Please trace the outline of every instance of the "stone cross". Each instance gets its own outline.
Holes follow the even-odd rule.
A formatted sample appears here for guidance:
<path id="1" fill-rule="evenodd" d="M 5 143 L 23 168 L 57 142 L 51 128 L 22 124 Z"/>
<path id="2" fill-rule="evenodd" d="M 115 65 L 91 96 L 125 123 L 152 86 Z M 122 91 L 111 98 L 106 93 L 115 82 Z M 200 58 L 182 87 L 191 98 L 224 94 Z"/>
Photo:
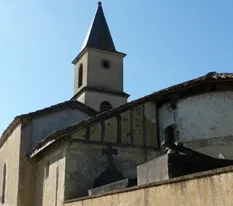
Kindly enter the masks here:
<path id="1" fill-rule="evenodd" d="M 107 144 L 107 148 L 102 148 L 102 154 L 106 154 L 107 155 L 108 165 L 109 166 L 111 167 L 114 166 L 113 161 L 113 155 L 117 155 L 118 154 L 118 150 L 117 149 L 113 149 L 111 145 L 112 144 Z"/>

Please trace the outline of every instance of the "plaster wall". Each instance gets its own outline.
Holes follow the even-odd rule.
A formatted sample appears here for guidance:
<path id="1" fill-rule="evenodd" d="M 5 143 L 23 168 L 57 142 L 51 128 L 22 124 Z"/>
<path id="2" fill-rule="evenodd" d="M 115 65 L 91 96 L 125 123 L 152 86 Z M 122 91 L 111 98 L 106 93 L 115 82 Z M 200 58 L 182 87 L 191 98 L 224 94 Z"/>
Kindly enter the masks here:
<path id="1" fill-rule="evenodd" d="M 31 127 L 31 135 L 32 141 L 30 146 L 31 148 L 34 146 L 44 138 L 53 132 L 57 130 L 62 129 L 75 123 L 77 123 L 86 119 L 90 116 L 89 115 L 78 109 L 65 109 L 60 111 L 49 114 L 48 115 L 39 117 L 32 120 Z"/>
<path id="2" fill-rule="evenodd" d="M 4 143 L 0 149 L 0 197 L 2 197 L 3 193 L 3 168 L 5 163 L 6 165 L 6 172 L 5 193 L 5 201 L 3 205 L 0 201 L 0 205 L 9 206 L 18 206 L 18 198 L 19 176 L 19 171 L 20 153 L 20 149 L 21 129 L 21 125 L 19 125 L 8 138 L 5 143 Z"/>
<path id="3" fill-rule="evenodd" d="M 151 125 L 156 128 L 156 122 L 153 113 L 155 104 L 152 102 L 150 106 L 140 105 L 125 112 L 101 121 L 92 123 L 92 124 L 74 131 L 67 137 L 69 141 L 68 141 L 65 147 L 62 142 L 57 147 L 56 145 L 44 151 L 38 158 L 35 169 L 35 181 L 34 204 L 38 206 L 47 204 L 51 205 L 55 204 L 56 173 L 56 169 L 59 164 L 59 190 L 61 188 L 59 201 L 61 202 L 65 199 L 75 198 L 77 197 L 86 196 L 88 191 L 96 178 L 106 169 L 107 163 L 106 156 L 101 154 L 101 149 L 106 147 L 106 143 L 113 143 L 113 147 L 118 149 L 118 155 L 114 157 L 115 164 L 118 170 L 126 177 L 136 177 L 136 170 L 137 166 L 160 155 L 160 153 L 157 149 L 157 134 L 155 128 L 155 133 L 147 131 L 147 124 Z M 50 168 L 50 174 L 48 179 L 45 180 L 44 173 L 45 162 L 49 159 L 51 163 Z M 63 148 L 65 148 L 65 152 L 62 154 Z M 30 137 L 30 130 L 28 130 L 28 134 Z M 64 176 L 60 176 L 61 171 Z"/>
<path id="4" fill-rule="evenodd" d="M 80 90 L 84 87 L 87 86 L 87 75 L 88 59 L 88 52 L 86 52 L 77 63 L 74 68 L 74 95 Z M 79 69 L 81 65 L 82 63 L 83 69 L 83 79 L 82 77 L 83 81 L 81 87 L 78 87 L 79 73 Z"/>
<path id="5" fill-rule="evenodd" d="M 152 101 L 151 104 L 147 105 L 142 104 L 123 112 L 116 115 L 108 118 L 101 121 L 97 121 L 91 124 L 72 132 L 71 137 L 72 139 L 81 140 L 85 140 L 93 142 L 101 142 L 125 145 L 138 146 L 136 147 L 146 148 L 146 147 L 158 149 L 157 128 L 157 124 L 155 118 L 155 114 L 151 115 L 155 112 L 155 105 Z"/>
<path id="6" fill-rule="evenodd" d="M 85 94 L 85 104 L 94 109 L 97 111 L 100 111 L 100 105 L 103 101 L 107 101 L 111 104 L 113 108 L 116 108 L 126 103 L 127 103 L 127 97 L 124 97 L 107 93 L 103 93 L 94 91 L 86 91 Z M 79 101 L 79 98 L 78 99 Z"/>
<path id="7" fill-rule="evenodd" d="M 11 205 L 31 206 L 33 201 L 33 197 L 35 193 L 33 185 L 34 185 L 35 173 L 35 165 L 29 161 L 25 155 L 28 151 L 31 148 L 48 135 L 56 130 L 65 128 L 65 127 L 82 120 L 89 116 L 83 112 L 79 110 L 71 109 L 64 109 L 64 110 L 57 112 L 52 113 L 48 115 L 36 118 L 17 128 L 8 139 L 1 149 L 3 158 L 0 162 L 3 165 L 0 165 L 2 168 L 5 161 L 7 164 L 7 176 L 9 173 L 13 177 L 8 181 L 17 181 L 17 184 L 12 182 L 12 187 L 15 187 L 12 190 L 11 195 L 16 197 L 18 202 Z M 11 168 L 11 164 L 16 164 L 18 169 L 11 169 Z M 13 193 L 15 188 L 17 188 L 17 195 Z M 12 196 L 9 201 L 13 201 L 14 199 Z M 0 168 L 0 175 L 2 175 L 2 172 Z M 16 168 L 16 166 L 12 166 L 14 168 Z M 14 179 L 17 178 L 17 180 Z"/>
<path id="8" fill-rule="evenodd" d="M 31 131 L 32 123 L 31 121 L 26 124 L 27 125 L 22 125 L 21 128 L 21 137 L 20 150 L 19 161 L 20 159 L 19 166 L 19 178 L 18 199 L 18 205 L 26 206 L 30 206 L 33 204 L 34 186 L 34 165 L 29 161 L 25 155 L 27 153 L 31 143 L 31 135 L 32 137 Z"/>
<path id="9" fill-rule="evenodd" d="M 105 144 L 101 145 L 88 143 L 82 143 L 74 142 L 67 148 L 66 153 L 66 158 L 65 195 L 65 199 L 68 199 L 80 197 L 88 195 L 88 189 L 90 189 L 93 184 L 95 179 L 103 172 L 104 172 L 107 166 L 107 160 L 106 155 L 102 155 L 102 148 L 106 148 Z M 152 159 L 158 155 L 154 150 L 150 149 L 146 150 L 141 148 L 125 147 L 115 146 L 113 147 L 118 149 L 118 155 L 114 156 L 114 163 L 119 171 L 127 178 L 131 178 L 136 177 L 136 166 L 148 160 Z"/>
<path id="10" fill-rule="evenodd" d="M 79 200 L 73 200 L 65 202 L 65 206 L 94 206 L 98 205 L 105 206 L 156 206 L 162 206 L 166 205 L 179 206 L 204 206 L 231 206 L 233 201 L 232 192 L 233 194 L 233 177 L 232 166 L 231 169 L 224 171 L 224 169 L 219 169 L 220 172 L 206 172 L 199 174 L 190 175 L 190 176 L 173 179 L 159 183 L 155 184 L 151 184 L 146 186 L 140 187 L 136 187 L 110 193 L 111 194 L 103 196 L 95 197 L 91 197 Z"/>
<path id="11" fill-rule="evenodd" d="M 232 144 L 232 139 L 233 131 L 232 123 L 233 109 L 232 111 L 233 103 L 233 91 L 224 91 L 222 92 L 216 92 L 206 93 L 195 96 L 190 97 L 177 101 L 175 110 L 171 108 L 171 103 L 167 103 L 159 109 L 159 121 L 160 137 L 162 141 L 166 137 L 164 132 L 167 126 L 174 124 L 176 125 L 176 139 L 182 142 L 186 142 L 190 147 L 198 150 L 198 148 L 211 146 L 214 142 L 220 145 L 228 144 Z M 213 150 L 209 148 L 208 153 L 216 157 L 217 157 L 218 153 L 210 150 Z M 227 152 L 226 157 L 233 157 L 233 152 Z"/>
<path id="12" fill-rule="evenodd" d="M 224 145 L 210 145 L 204 146 L 200 148 L 197 148 L 196 150 L 204 154 L 209 155 L 214 157 L 219 158 L 220 153 L 222 157 L 222 159 L 233 159 L 233 153 L 232 151 L 233 147 L 232 142 L 229 144 L 225 143 Z"/>
<path id="13" fill-rule="evenodd" d="M 61 206 L 63 205 L 64 198 L 65 176 L 65 152 L 64 145 L 61 143 L 55 146 L 51 149 L 46 151 L 35 163 L 35 187 L 34 204 L 32 205 L 39 206 L 46 206 L 50 205 Z M 49 174 L 47 178 L 45 175 L 46 165 L 48 160 L 49 162 Z"/>
<path id="14" fill-rule="evenodd" d="M 118 91 L 123 91 L 123 59 L 122 55 L 121 55 L 100 50 L 89 50 L 88 53 L 87 81 L 87 85 L 91 86 L 95 86 L 113 90 Z M 101 64 L 101 60 L 103 60 L 104 59 L 110 61 L 110 67 L 111 68 L 107 69 L 102 68 Z"/>

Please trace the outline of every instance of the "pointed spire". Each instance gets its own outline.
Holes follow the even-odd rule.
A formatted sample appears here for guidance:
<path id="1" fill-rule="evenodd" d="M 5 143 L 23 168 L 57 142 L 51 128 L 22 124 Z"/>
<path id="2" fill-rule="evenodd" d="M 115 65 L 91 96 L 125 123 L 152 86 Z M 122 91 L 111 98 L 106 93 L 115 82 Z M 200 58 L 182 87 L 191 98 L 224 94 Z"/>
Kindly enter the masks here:
<path id="1" fill-rule="evenodd" d="M 104 50 L 115 52 L 117 52 L 116 51 L 107 22 L 106 21 L 102 7 L 102 3 L 100 2 L 98 2 L 98 7 L 94 18 L 89 30 L 82 47 L 82 51 L 85 47 L 89 47 Z"/>

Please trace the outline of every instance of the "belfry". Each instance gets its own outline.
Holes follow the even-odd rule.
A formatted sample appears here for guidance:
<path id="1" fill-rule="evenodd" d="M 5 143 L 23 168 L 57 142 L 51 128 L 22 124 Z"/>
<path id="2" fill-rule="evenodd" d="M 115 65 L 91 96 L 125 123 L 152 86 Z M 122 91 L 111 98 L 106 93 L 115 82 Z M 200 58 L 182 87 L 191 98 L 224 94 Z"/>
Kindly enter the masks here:
<path id="1" fill-rule="evenodd" d="M 85 39 L 81 50 L 77 57 L 71 62 L 75 65 L 74 88 L 74 94 L 73 98 L 100 112 L 108 111 L 126 103 L 129 95 L 124 92 L 123 85 L 123 60 L 126 54 L 117 51 L 114 44 L 103 10 L 101 2 L 99 2 L 98 7 L 93 20 L 91 24 L 90 28 Z"/>

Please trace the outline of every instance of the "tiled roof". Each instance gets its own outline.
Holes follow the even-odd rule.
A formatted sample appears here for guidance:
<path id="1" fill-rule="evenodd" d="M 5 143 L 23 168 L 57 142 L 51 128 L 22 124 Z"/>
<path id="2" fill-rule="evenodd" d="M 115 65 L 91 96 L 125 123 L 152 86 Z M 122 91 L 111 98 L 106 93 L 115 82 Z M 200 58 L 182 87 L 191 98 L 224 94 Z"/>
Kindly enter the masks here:
<path id="1" fill-rule="evenodd" d="M 61 130 L 55 132 L 47 137 L 35 146 L 28 154 L 30 156 L 36 151 L 37 151 L 49 142 L 54 141 L 62 137 L 69 132 L 73 130 L 83 126 L 94 122 L 100 119 L 109 117 L 114 115 L 132 106 L 135 106 L 142 103 L 153 99 L 157 97 L 166 95 L 172 93 L 178 92 L 184 89 L 186 89 L 190 87 L 194 87 L 201 84 L 208 82 L 221 81 L 221 80 L 225 81 L 230 80 L 228 81 L 233 81 L 233 73 L 221 73 L 211 72 L 207 74 L 198 78 L 187 81 L 167 88 L 158 91 L 151 94 L 135 100 L 118 107 L 107 112 L 97 114 L 96 116 L 91 117 L 88 119 L 68 127 Z"/>
<path id="2" fill-rule="evenodd" d="M 0 141 L 0 147 L 8 137 L 21 122 L 26 122 L 29 120 L 39 116 L 42 115 L 60 110 L 64 109 L 65 108 L 78 108 L 87 113 L 91 115 L 95 115 L 99 113 L 98 112 L 84 104 L 80 102 L 72 100 L 68 101 L 66 101 L 49 107 L 26 114 L 20 115 L 15 117 L 14 120 L 13 120 L 2 134 Z"/>

